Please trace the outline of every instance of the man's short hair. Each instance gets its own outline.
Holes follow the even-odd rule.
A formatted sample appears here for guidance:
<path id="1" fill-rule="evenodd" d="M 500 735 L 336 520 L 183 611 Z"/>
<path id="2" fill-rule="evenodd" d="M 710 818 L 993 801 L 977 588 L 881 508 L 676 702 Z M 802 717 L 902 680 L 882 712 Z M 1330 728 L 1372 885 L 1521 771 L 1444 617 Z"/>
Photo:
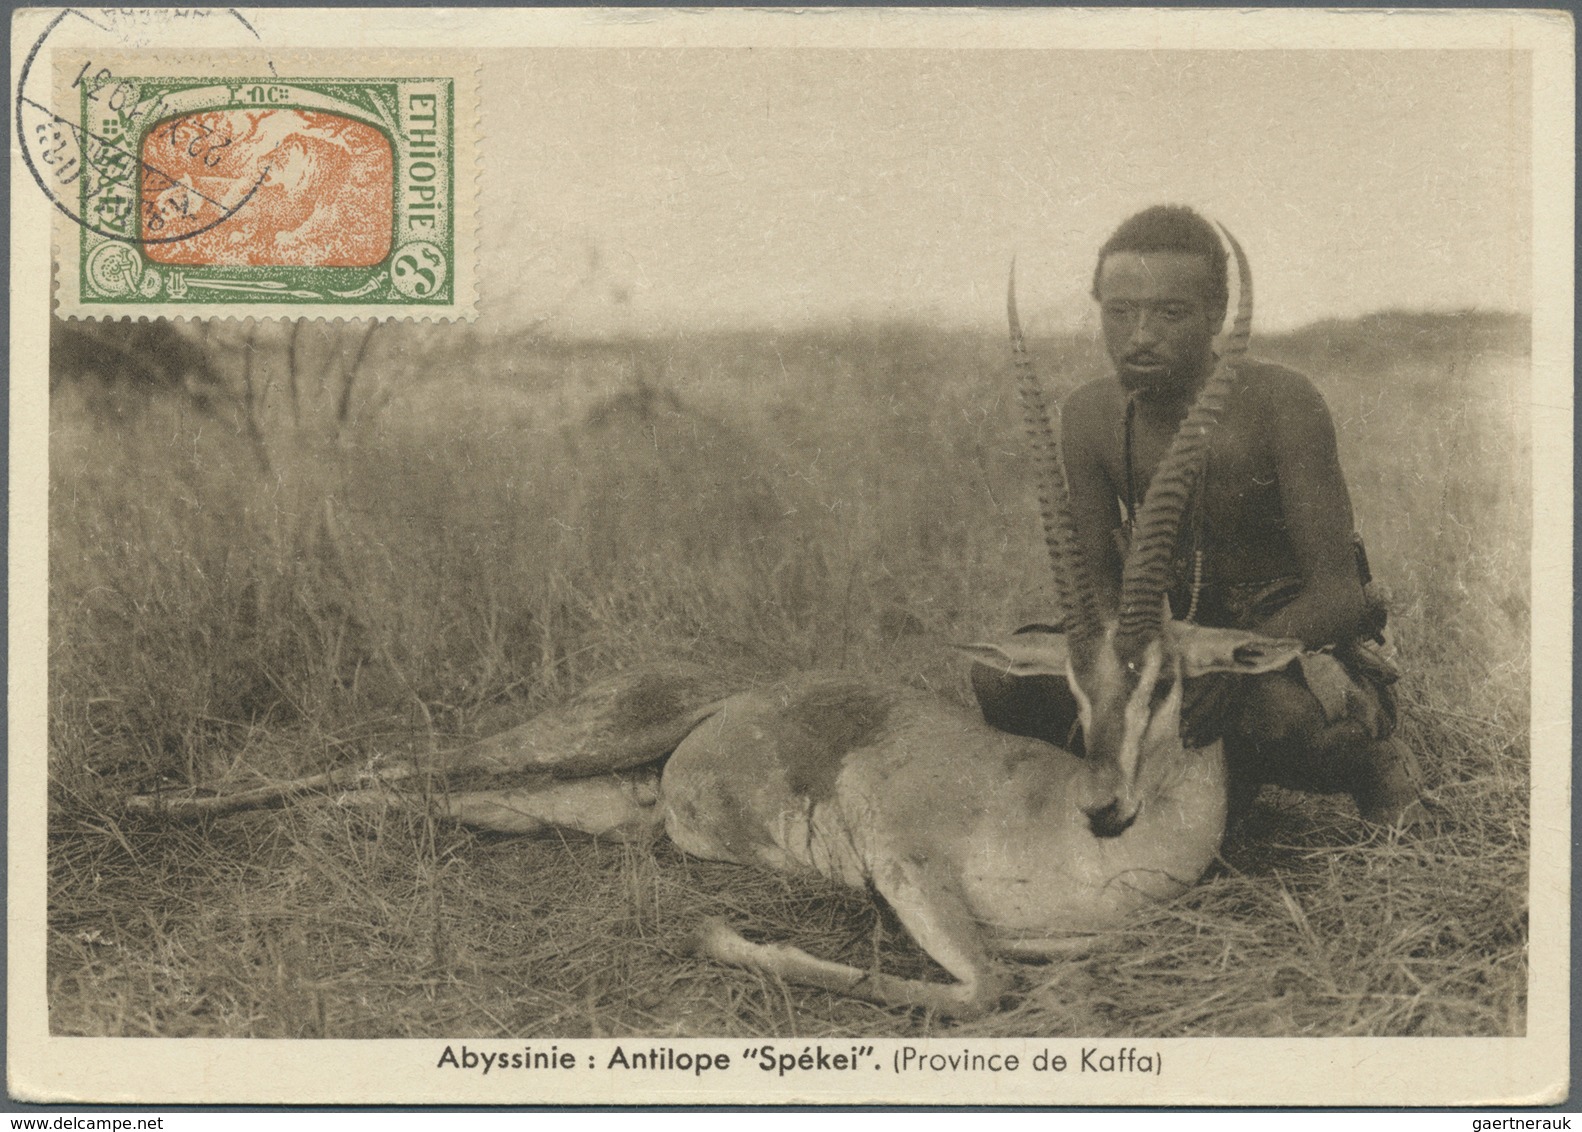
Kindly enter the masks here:
<path id="1" fill-rule="evenodd" d="M 1148 208 L 1130 217 L 1119 226 L 1100 249 L 1093 277 L 1092 297 L 1099 300 L 1099 280 L 1105 258 L 1113 252 L 1147 252 L 1170 251 L 1204 255 L 1209 263 L 1212 290 L 1209 298 L 1222 312 L 1228 304 L 1228 254 L 1214 227 L 1191 208 L 1177 205 L 1161 205 Z"/>

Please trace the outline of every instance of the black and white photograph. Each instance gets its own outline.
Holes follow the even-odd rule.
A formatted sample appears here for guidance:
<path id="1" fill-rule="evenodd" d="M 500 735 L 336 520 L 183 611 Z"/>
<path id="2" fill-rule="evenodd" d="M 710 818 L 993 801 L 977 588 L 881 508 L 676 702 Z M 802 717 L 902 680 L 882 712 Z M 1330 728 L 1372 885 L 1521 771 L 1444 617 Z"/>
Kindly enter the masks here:
<path id="1" fill-rule="evenodd" d="M 98 1103 L 1442 1105 L 1558 1103 L 1568 1087 L 1573 27 L 1566 13 L 1057 10 L 31 10 L 13 20 L 9 1088 L 21 1100 Z"/>

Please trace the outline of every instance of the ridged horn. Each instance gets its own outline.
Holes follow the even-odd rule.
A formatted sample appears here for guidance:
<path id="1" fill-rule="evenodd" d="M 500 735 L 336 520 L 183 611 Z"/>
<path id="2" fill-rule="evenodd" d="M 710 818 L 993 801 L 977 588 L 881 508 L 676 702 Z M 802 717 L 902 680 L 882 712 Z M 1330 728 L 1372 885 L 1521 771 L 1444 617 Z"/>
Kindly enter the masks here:
<path id="1" fill-rule="evenodd" d="M 1212 437 L 1229 392 L 1236 367 L 1245 357 L 1250 337 L 1253 301 L 1251 270 L 1239 241 L 1223 226 L 1219 226 L 1236 260 L 1239 283 L 1238 309 L 1222 356 L 1179 427 L 1170 447 L 1153 474 L 1146 497 L 1134 520 L 1131 550 L 1123 570 L 1118 637 L 1124 653 L 1154 637 L 1162 629 L 1165 597 L 1169 584 L 1171 562 L 1189 499 L 1205 464 Z"/>
<path id="2" fill-rule="evenodd" d="M 1013 257 L 1008 284 L 1007 309 L 1013 360 L 1026 431 L 1033 453 L 1042 525 L 1054 577 L 1057 613 L 1070 638 L 1079 642 L 1091 641 L 1102 635 L 1102 623 L 1088 569 L 1077 547 L 1059 433 L 1051 417 L 1039 378 L 1028 354 L 1018 316 L 1015 289 L 1015 263 Z"/>

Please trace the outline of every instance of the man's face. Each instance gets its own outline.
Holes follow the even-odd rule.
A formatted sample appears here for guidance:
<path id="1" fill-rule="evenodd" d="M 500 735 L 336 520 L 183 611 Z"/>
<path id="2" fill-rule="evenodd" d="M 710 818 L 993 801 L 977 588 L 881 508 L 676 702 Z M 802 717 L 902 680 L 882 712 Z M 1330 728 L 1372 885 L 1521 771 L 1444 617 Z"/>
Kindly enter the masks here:
<path id="1" fill-rule="evenodd" d="M 1106 255 L 1100 272 L 1098 289 L 1106 347 L 1124 389 L 1169 397 L 1189 395 L 1212 360 L 1212 340 L 1223 321 L 1224 309 L 1209 298 L 1214 290 L 1208 258 L 1191 252 L 1167 251 L 1143 252 L 1121 251 Z"/>

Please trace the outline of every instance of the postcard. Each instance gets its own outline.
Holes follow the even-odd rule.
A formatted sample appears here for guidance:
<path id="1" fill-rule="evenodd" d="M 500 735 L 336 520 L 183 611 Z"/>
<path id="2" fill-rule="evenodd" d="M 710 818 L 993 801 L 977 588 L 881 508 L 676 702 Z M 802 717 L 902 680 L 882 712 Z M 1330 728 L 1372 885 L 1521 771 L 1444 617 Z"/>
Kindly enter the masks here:
<path id="1" fill-rule="evenodd" d="M 1569 14 L 1537 10 L 20 9 L 13 18 L 8 1088 L 18 1100 L 114 1104 L 1482 1105 L 1556 1103 L 1568 1094 L 1574 30 Z"/>

